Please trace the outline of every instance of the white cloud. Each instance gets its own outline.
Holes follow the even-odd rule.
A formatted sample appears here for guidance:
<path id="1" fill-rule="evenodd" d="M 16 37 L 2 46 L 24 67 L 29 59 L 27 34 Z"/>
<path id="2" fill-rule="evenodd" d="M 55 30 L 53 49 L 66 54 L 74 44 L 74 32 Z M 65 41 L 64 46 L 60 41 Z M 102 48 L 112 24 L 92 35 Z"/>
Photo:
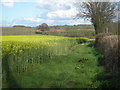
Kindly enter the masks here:
<path id="1" fill-rule="evenodd" d="M 38 8 L 42 8 L 50 10 L 58 10 L 68 8 L 72 5 L 70 4 L 74 2 L 74 0 L 53 0 L 55 1 L 51 0 L 36 0 L 36 5 Z"/>
<path id="2" fill-rule="evenodd" d="M 77 1 L 83 2 L 88 1 L 90 0 L 53 0 L 55 1 L 51 0 L 0 0 L 0 3 L 1 1 L 3 5 L 11 8 L 14 6 L 14 2 L 36 2 L 36 6 L 39 8 L 42 8 L 52 10 L 61 9 L 65 7 L 65 6 L 68 7 L 72 4 L 70 3 L 73 3 Z M 91 1 L 105 2 L 110 1 L 108 0 L 93 0 Z M 112 2 L 117 2 L 120 0 L 109 0 Z"/>
<path id="3" fill-rule="evenodd" d="M 5 6 L 12 8 L 14 3 L 14 0 L 1 0 L 2 4 Z"/>
<path id="4" fill-rule="evenodd" d="M 14 19 L 12 22 L 4 20 L 2 22 L 2 26 L 10 26 L 19 25 L 32 26 L 37 26 L 43 23 L 47 23 L 49 26 L 60 25 L 72 25 L 85 24 L 90 24 L 90 23 L 88 20 L 87 22 L 82 19 L 76 19 L 72 20 L 74 19 L 66 20 L 58 20 L 50 19 L 36 18 L 16 18 L 18 19 Z"/>
<path id="5" fill-rule="evenodd" d="M 49 19 L 35 18 L 23 18 L 14 20 L 13 19 L 12 26 L 15 25 L 26 25 L 30 26 L 28 25 L 35 26 L 39 25 L 43 23 L 47 23 L 49 26 L 54 25 L 72 25 L 83 24 L 87 23 L 90 24 L 90 22 L 86 22 L 82 19 L 77 20 L 79 19 L 72 20 L 74 19 L 68 20 L 59 20 Z"/>
<path id="6" fill-rule="evenodd" d="M 8 8 L 13 8 L 14 4 L 14 2 L 26 2 L 28 0 L 1 0 L 2 4 L 5 6 L 10 7 Z"/>
<path id="7" fill-rule="evenodd" d="M 50 25 L 54 23 L 54 20 L 50 19 L 46 19 L 38 18 L 23 18 L 23 21 L 31 22 L 41 24 L 42 23 L 46 23 Z"/>
<path id="8" fill-rule="evenodd" d="M 38 19 L 32 18 L 24 18 L 22 19 L 26 21 L 37 22 L 41 22 L 45 19 L 41 19 L 37 18 Z"/>
<path id="9" fill-rule="evenodd" d="M 45 0 L 47 1 L 43 0 L 36 0 L 36 4 L 37 2 L 36 6 L 41 9 L 44 9 L 49 10 L 46 15 L 48 19 L 49 18 L 51 19 L 58 18 L 62 18 L 60 19 L 67 18 L 72 18 L 76 15 L 77 11 L 74 5 L 76 1 L 77 0 L 53 0 L 55 1 L 51 0 Z"/>
<path id="10" fill-rule="evenodd" d="M 64 18 L 62 19 L 67 18 L 71 18 L 75 17 L 76 13 L 79 12 L 75 9 L 77 8 L 72 8 L 68 10 L 60 10 L 49 12 L 47 15 L 47 17 L 52 19 L 55 18 Z"/>

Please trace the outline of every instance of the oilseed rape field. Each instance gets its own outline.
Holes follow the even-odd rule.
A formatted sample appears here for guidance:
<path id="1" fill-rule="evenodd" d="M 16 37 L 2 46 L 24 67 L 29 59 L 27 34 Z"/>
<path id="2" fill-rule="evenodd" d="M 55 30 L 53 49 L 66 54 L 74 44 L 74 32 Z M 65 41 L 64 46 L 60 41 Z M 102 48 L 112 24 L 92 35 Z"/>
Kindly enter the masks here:
<path id="1" fill-rule="evenodd" d="M 22 36 L 16 35 L 18 36 L 2 36 L 2 73 L 3 87 L 20 87 L 14 83 L 16 82 L 14 78 L 23 74 L 26 72 L 31 71 L 31 67 L 40 66 L 44 63 L 46 63 L 50 61 L 50 60 L 56 60 L 52 62 L 56 62 L 55 66 L 58 64 L 57 59 L 55 59 L 55 57 L 59 57 L 58 59 L 65 61 L 61 58 L 67 56 L 75 46 L 84 45 L 86 43 L 93 43 L 94 41 L 94 39 L 89 39 L 85 37 L 63 37 L 59 36 L 41 35 L 31 35 L 25 36 L 27 35 L 20 35 Z M 83 48 L 87 47 L 85 46 L 79 46 L 81 47 L 80 53 L 81 52 L 85 50 L 81 48 Z M 74 58 L 76 56 L 70 56 Z M 79 54 L 78 55 L 79 57 Z"/>
<path id="2" fill-rule="evenodd" d="M 37 63 L 40 63 L 48 59 L 48 58 L 52 58 L 55 55 L 66 54 L 70 46 L 74 45 L 75 43 L 76 45 L 76 41 L 74 39 L 70 38 L 59 37 L 51 36 L 3 36 L 2 39 L 2 51 L 3 65 L 4 65 L 9 62 L 9 66 L 10 66 L 12 71 L 14 72 L 18 72 L 19 73 L 25 70 L 27 70 L 27 68 L 29 65 L 33 65 Z"/>

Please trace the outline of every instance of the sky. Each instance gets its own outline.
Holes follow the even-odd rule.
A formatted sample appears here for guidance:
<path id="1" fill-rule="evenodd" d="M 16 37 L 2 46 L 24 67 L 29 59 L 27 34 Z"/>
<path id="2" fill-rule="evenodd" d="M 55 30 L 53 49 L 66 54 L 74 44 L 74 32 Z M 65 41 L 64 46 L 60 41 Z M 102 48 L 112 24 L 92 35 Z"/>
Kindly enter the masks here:
<path id="1" fill-rule="evenodd" d="M 75 6 L 75 2 L 76 4 L 77 0 L 0 0 L 0 26 L 6 26 L 21 25 L 30 26 L 34 27 L 39 25 L 43 23 L 47 23 L 49 26 L 60 25 L 70 25 L 87 24 L 91 24 L 91 22 L 83 19 L 83 18 L 78 19 L 74 19 L 74 18 L 78 12 L 77 8 Z"/>
<path id="2" fill-rule="evenodd" d="M 2 0 L 0 3 L 0 8 L 2 8 L 2 13 L 1 11 L 0 18 L 1 20 L 0 25 L 2 22 L 2 26 L 8 26 L 19 25 L 32 26 L 36 26 L 43 23 L 47 23 L 49 26 L 58 25 L 69 25 L 86 24 L 90 24 L 90 22 L 83 19 L 74 19 L 78 11 L 77 12 L 76 8 L 74 4 L 75 4 L 75 0 Z"/>

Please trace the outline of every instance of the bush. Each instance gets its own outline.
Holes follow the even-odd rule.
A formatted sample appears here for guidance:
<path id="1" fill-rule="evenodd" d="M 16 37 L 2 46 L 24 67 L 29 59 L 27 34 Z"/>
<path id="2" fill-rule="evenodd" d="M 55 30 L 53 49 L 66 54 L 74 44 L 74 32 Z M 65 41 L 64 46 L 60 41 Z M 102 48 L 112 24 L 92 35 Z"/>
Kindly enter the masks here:
<path id="1" fill-rule="evenodd" d="M 104 40 L 103 42 L 103 37 L 112 35 L 112 33 L 101 33 L 97 35 L 96 38 L 95 43 L 95 47 L 100 50 L 104 50 L 103 46 L 104 44 L 103 45 Z"/>
<path id="2" fill-rule="evenodd" d="M 117 73 L 118 73 L 118 65 L 119 67 L 118 62 L 118 36 L 114 35 L 110 36 L 107 36 L 103 38 L 104 43 L 103 47 L 104 51 L 103 49 L 105 56 L 105 63 L 107 70 L 114 74 Z"/>
<path id="3" fill-rule="evenodd" d="M 103 63 L 104 61 L 104 66 L 105 66 L 107 71 L 111 73 L 113 75 L 119 75 L 120 74 L 119 70 L 120 72 L 120 60 L 119 51 L 120 53 L 118 46 L 120 44 L 120 40 L 119 40 L 117 35 L 105 34 L 101 34 L 97 36 L 96 38 L 96 42 L 95 42 L 96 44 L 96 48 L 100 50 L 104 53 L 104 58 Z"/>

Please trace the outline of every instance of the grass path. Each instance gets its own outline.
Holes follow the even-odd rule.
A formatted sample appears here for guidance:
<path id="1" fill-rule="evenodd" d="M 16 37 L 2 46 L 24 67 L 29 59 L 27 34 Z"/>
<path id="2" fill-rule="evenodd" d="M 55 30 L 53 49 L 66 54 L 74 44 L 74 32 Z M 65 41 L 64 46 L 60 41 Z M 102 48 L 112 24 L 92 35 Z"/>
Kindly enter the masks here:
<path id="1" fill-rule="evenodd" d="M 30 70 L 16 77 L 16 80 L 21 87 L 28 88 L 89 88 L 94 87 L 92 88 L 100 87 L 98 86 L 102 83 L 96 79 L 96 77 L 99 73 L 103 71 L 103 67 L 98 66 L 98 62 L 97 60 L 99 56 L 94 48 L 89 47 L 88 44 L 84 44 L 86 45 L 79 45 L 73 48 L 72 49 L 70 53 L 69 51 L 69 54 L 65 56 L 57 56 L 53 58 L 52 59 L 47 61 L 42 64 L 40 64 L 30 68 Z M 87 60 L 84 60 L 85 59 Z"/>

